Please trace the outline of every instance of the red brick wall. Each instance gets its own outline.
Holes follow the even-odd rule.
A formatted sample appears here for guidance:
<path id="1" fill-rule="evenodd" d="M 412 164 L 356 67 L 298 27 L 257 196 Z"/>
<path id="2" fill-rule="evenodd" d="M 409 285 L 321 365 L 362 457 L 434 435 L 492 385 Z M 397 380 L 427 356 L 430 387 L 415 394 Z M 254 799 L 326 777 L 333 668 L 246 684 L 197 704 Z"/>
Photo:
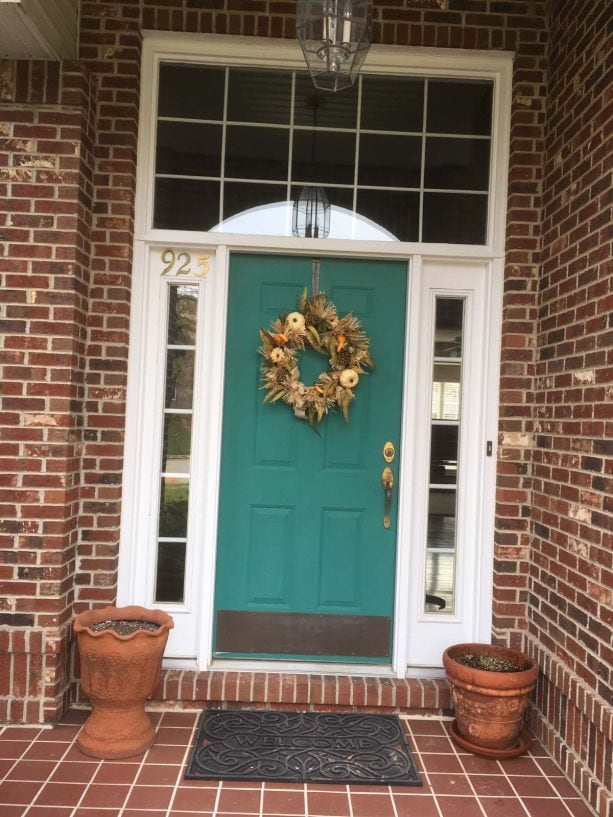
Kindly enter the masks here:
<path id="1" fill-rule="evenodd" d="M 594 804 L 601 786 L 599 808 L 603 816 L 612 805 L 604 790 L 611 791 L 613 720 L 613 650 L 611 644 L 613 606 L 613 294 L 611 183 L 611 40 L 605 35 L 611 18 L 610 3 L 590 0 L 558 0 L 552 3 L 542 227 L 542 266 L 540 279 L 534 395 L 535 399 L 528 646 L 546 670 L 539 687 L 536 722 L 549 747 Z"/>
<path id="2" fill-rule="evenodd" d="M 8 64 L 0 80 L 0 154 L 1 330 L 7 334 L 0 357 L 4 387 L 0 405 L 0 502 L 4 521 L 0 534 L 0 649 L 13 655 L 0 672 L 0 712 L 13 720 L 53 719 L 65 699 L 67 623 L 75 610 L 115 600 L 122 467 L 141 29 L 294 37 L 294 3 L 281 0 L 115 0 L 82 3 L 80 64 L 59 70 L 52 64 Z M 375 0 L 374 41 L 389 44 L 510 50 L 515 51 L 502 350 L 495 549 L 493 638 L 498 642 L 531 648 L 544 670 L 534 720 L 551 749 L 595 803 L 610 763 L 610 709 L 599 708 L 609 685 L 611 616 L 606 591 L 611 588 L 610 495 L 611 452 L 605 412 L 611 403 L 610 325 L 607 318 L 604 223 L 599 223 L 603 186 L 603 22 L 606 0 L 552 1 L 550 100 L 547 120 L 547 4 L 530 0 Z M 50 126 L 50 114 L 71 119 L 80 136 L 34 135 L 31 147 L 19 146 L 21 124 Z M 43 715 L 38 687 L 23 688 L 41 661 L 56 672 L 43 691 Z M 28 166 L 28 155 L 48 158 L 51 166 Z M 81 144 L 79 155 L 62 152 L 73 139 Z M 31 183 L 42 193 L 28 194 Z"/>
<path id="3" fill-rule="evenodd" d="M 148 0 L 142 4 L 128 0 L 121 2 L 82 2 L 80 62 L 96 81 L 96 126 L 92 173 L 87 177 L 92 200 L 90 283 L 86 357 L 78 366 L 83 373 L 83 402 L 74 407 L 73 422 L 82 424 L 81 469 L 75 464 L 80 502 L 78 522 L 71 516 L 79 537 L 74 541 L 79 567 L 74 579 L 74 612 L 92 603 L 113 602 L 115 595 L 121 488 L 131 250 L 134 199 L 141 26 L 150 29 L 294 37 L 294 5 L 286 2 L 228 2 L 226 11 L 221 0 Z M 526 457 L 529 450 L 529 401 L 525 395 L 534 352 L 528 333 L 535 317 L 541 148 L 543 120 L 545 28 L 543 3 L 455 0 L 400 4 L 392 0 L 375 4 L 374 40 L 380 43 L 451 47 L 509 49 L 516 51 L 509 209 L 508 258 L 503 344 L 500 493 L 497 514 L 494 628 L 496 639 L 519 644 L 526 621 L 528 519 Z M 13 418 L 18 427 L 25 421 L 21 414 Z M 40 96 L 23 101 L 35 106 Z M 16 560 L 14 549 L 6 557 Z"/>
<path id="4" fill-rule="evenodd" d="M 3 335 L 0 363 L 2 390 L 0 409 L 0 589 L 0 720 L 35 721 L 56 717 L 68 699 L 69 624 L 72 614 L 81 478 L 81 447 L 83 431 L 83 381 L 90 255 L 89 238 L 91 216 L 93 123 L 89 107 L 90 89 L 87 77 L 77 65 L 36 62 L 5 62 L 1 64 L 0 109 L 0 330 Z"/>
<path id="5" fill-rule="evenodd" d="M 91 243 L 91 281 L 86 358 L 81 503 L 79 522 L 80 534 L 78 546 L 79 570 L 76 580 L 74 612 L 78 613 L 93 604 L 112 604 L 116 598 L 127 365 L 132 242 L 134 230 L 134 211 L 141 46 L 140 2 L 123 1 L 113 3 L 81 2 L 80 58 L 97 80 L 96 106 L 97 122 L 93 184 L 93 209 Z"/>

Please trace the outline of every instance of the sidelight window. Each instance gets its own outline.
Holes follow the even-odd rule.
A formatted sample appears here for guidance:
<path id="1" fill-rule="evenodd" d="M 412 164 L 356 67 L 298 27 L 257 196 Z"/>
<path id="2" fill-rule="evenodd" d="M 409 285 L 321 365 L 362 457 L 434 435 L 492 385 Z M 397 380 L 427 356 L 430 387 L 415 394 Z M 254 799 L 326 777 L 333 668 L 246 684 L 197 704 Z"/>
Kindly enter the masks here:
<path id="1" fill-rule="evenodd" d="M 162 447 L 155 587 L 155 602 L 180 603 L 184 601 L 184 585 L 187 551 L 187 529 L 190 488 L 192 442 L 192 427 L 198 291 L 197 285 L 171 285 L 167 287 L 168 313 L 166 332 L 165 378 Z"/>
<path id="2" fill-rule="evenodd" d="M 463 346 L 464 300 L 459 298 L 438 297 L 436 301 L 434 343 L 432 362 L 432 378 L 430 436 L 430 464 L 428 494 L 428 514 L 426 556 L 426 610 L 448 614 L 455 614 L 455 580 L 457 532 L 457 505 L 460 425 L 461 419 L 462 354 Z"/>

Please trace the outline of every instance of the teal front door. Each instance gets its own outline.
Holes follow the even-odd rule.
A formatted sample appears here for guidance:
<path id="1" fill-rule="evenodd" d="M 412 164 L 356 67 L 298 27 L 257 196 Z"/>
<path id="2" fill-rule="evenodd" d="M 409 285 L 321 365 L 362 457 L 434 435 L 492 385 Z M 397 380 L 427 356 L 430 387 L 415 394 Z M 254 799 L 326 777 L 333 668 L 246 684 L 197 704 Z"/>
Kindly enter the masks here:
<path id="1" fill-rule="evenodd" d="M 215 601 L 215 656 L 382 663 L 390 661 L 395 587 L 397 498 L 404 358 L 407 262 L 320 258 L 319 287 L 335 304 L 340 316 L 352 311 L 370 339 L 376 369 L 360 379 L 347 423 L 340 412 L 323 417 L 318 434 L 285 403 L 264 404 L 260 385 L 259 328 L 296 309 L 305 286 L 311 292 L 313 259 L 307 257 L 233 254 L 230 267 L 221 477 Z M 386 442 L 392 442 L 396 452 L 391 465 L 395 478 L 391 499 L 391 525 L 384 528 L 385 496 L 381 478 L 386 462 L 382 453 Z M 302 382 L 313 383 L 329 362 L 312 351 L 303 353 L 300 364 Z"/>

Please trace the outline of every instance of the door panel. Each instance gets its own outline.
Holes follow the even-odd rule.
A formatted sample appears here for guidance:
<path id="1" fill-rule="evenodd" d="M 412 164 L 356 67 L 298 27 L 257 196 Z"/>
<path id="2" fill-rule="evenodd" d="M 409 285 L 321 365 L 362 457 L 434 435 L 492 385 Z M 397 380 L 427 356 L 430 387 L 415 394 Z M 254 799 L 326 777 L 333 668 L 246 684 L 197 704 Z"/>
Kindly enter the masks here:
<path id="1" fill-rule="evenodd" d="M 297 308 L 301 293 L 311 280 L 311 258 L 233 254 L 230 271 L 216 589 L 216 655 L 369 661 L 388 661 L 390 657 L 396 557 L 396 485 L 390 529 L 383 528 L 384 496 L 381 481 L 383 443 L 391 439 L 399 449 L 407 266 L 405 262 L 323 259 L 320 265 L 320 287 L 332 299 L 341 315 L 352 310 L 369 336 L 376 369 L 360 379 L 346 424 L 340 412 L 323 418 L 318 435 L 307 422 L 296 418 L 289 406 L 263 404 L 258 354 L 259 328 Z M 320 363 L 305 359 L 302 369 L 306 383 L 329 365 L 323 356 Z M 397 476 L 399 456 L 391 466 Z"/>

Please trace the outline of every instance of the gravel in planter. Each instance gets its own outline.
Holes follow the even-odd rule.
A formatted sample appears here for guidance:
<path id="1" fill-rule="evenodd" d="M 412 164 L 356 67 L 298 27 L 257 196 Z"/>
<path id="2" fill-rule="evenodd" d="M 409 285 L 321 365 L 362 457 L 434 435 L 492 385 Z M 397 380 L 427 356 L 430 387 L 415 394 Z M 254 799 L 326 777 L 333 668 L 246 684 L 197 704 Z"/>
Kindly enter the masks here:
<path id="1" fill-rule="evenodd" d="M 516 663 L 510 660 L 493 655 L 479 655 L 468 654 L 456 657 L 453 659 L 463 665 L 476 669 L 497 672 L 516 672 L 523 671 L 524 667 L 519 667 Z"/>
<path id="2" fill-rule="evenodd" d="M 140 630 L 149 631 L 153 632 L 159 629 L 159 625 L 153 622 L 137 620 L 109 620 L 90 625 L 88 628 L 94 632 L 100 632 L 108 630 L 112 630 L 119 635 L 129 635 Z"/>

